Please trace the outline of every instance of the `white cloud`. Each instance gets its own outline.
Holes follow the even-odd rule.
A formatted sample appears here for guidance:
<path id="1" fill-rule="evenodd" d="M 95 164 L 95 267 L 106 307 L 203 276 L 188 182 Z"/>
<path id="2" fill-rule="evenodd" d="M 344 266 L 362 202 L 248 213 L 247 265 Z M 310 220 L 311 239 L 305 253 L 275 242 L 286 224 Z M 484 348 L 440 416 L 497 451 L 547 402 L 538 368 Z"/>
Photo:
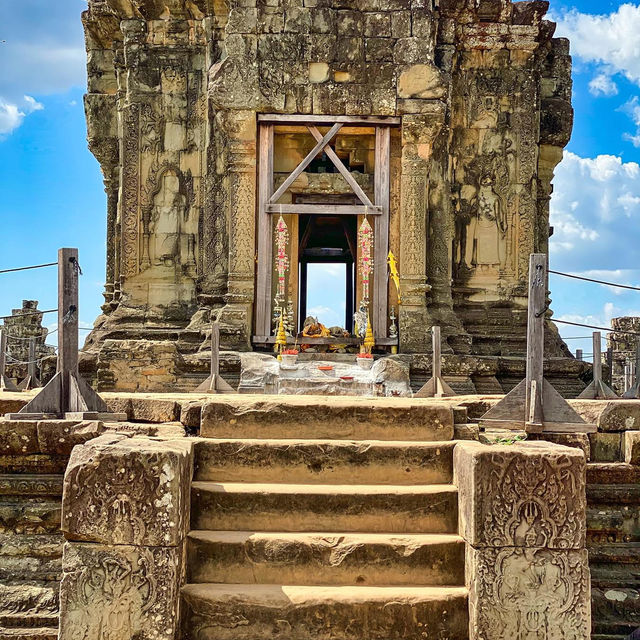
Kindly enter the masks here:
<path id="1" fill-rule="evenodd" d="M 636 147 L 640 147 L 640 105 L 638 97 L 637 95 L 623 105 L 620 109 L 630 117 L 636 127 L 636 134 L 624 133 L 623 138 L 631 142 Z"/>
<path id="2" fill-rule="evenodd" d="M 17 2 L 0 2 L 0 23 L 3 28 L 2 38 L 4 42 L 0 45 L 0 135 L 6 136 L 20 126 L 28 114 L 41 109 L 42 105 L 31 96 L 42 96 L 65 92 L 76 86 L 83 87 L 86 81 L 84 44 L 81 21 L 81 11 L 86 8 L 86 2 L 81 1 L 56 3 L 39 0 L 21 0 Z"/>
<path id="3" fill-rule="evenodd" d="M 608 74 L 603 72 L 595 76 L 589 83 L 589 89 L 592 94 L 596 96 L 600 95 L 609 96 L 613 96 L 618 94 L 618 89 L 617 85 Z"/>
<path id="4" fill-rule="evenodd" d="M 633 82 L 640 84 L 640 6 L 628 3 L 624 3 L 613 13 L 602 15 L 596 15 L 581 13 L 575 9 L 554 18 L 558 24 L 556 35 L 570 38 L 572 53 L 584 61 L 595 63 L 601 66 L 600 73 L 609 76 L 620 72 Z"/>
<path id="5" fill-rule="evenodd" d="M 549 243 L 555 269 L 574 272 L 600 270 L 637 269 L 637 248 L 640 241 L 640 165 L 634 162 L 624 163 L 619 156 L 601 155 L 594 158 L 583 158 L 571 152 L 566 152 L 562 163 L 557 167 L 551 204 L 551 224 L 555 231 Z"/>
<path id="6" fill-rule="evenodd" d="M 9 134 L 19 127 L 25 117 L 31 113 L 44 109 L 43 105 L 30 96 L 24 95 L 22 101 L 22 105 L 14 104 L 6 101 L 0 96 L 0 138 Z"/>

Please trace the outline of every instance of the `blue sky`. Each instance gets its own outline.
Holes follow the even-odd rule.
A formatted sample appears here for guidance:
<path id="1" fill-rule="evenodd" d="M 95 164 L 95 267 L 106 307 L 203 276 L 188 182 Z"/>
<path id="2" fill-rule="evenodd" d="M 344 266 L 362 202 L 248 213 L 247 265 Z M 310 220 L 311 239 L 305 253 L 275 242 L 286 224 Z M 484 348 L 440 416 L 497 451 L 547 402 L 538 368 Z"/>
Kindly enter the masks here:
<path id="1" fill-rule="evenodd" d="M 104 275 L 106 200 L 98 165 L 87 149 L 82 97 L 85 84 L 84 53 L 80 15 L 86 0 L 0 0 L 0 100 L 0 268 L 54 261 L 59 246 L 78 246 L 84 274 L 81 280 L 81 321 L 89 327 L 99 312 Z M 574 134 L 555 177 L 551 221 L 556 231 L 552 239 L 550 261 L 553 269 L 634 285 L 640 284 L 639 246 L 640 194 L 640 4 L 612 1 L 576 0 L 572 2 L 551 0 L 552 17 L 559 22 L 557 34 L 570 37 L 574 59 L 574 105 L 576 112 Z M 611 316 L 640 314 L 640 293 L 566 280 L 552 275 L 552 306 L 557 318 L 608 326 Z M 0 315 L 6 315 L 25 298 L 39 299 L 42 308 L 56 307 L 55 268 L 0 277 Z M 331 307 L 330 280 L 318 274 L 319 290 L 328 292 L 326 300 L 319 296 L 312 306 Z M 563 336 L 588 335 L 589 331 L 561 326 Z M 591 352 L 589 341 L 571 341 L 569 346 Z M 339 312 L 325 319 L 330 324 L 342 317 Z"/>

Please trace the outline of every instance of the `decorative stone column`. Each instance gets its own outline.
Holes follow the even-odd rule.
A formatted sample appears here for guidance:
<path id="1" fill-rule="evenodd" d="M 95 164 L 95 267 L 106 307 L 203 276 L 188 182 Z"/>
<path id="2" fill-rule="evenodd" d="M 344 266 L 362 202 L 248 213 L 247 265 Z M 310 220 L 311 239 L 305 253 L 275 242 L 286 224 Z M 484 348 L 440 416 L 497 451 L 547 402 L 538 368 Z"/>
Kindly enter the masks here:
<path id="1" fill-rule="evenodd" d="M 192 470 L 192 445 L 186 439 L 162 441 L 150 438 L 106 435 L 74 448 L 64 479 L 62 529 L 67 539 L 63 554 L 63 576 L 60 594 L 60 639 L 109 640 L 172 640 L 179 638 L 179 607 L 180 589 L 184 581 L 184 546 L 189 524 L 189 495 Z"/>
<path id="2" fill-rule="evenodd" d="M 219 318 L 226 348 L 250 349 L 255 277 L 255 259 L 256 247 L 255 243 L 256 143 L 256 112 L 245 110 L 234 110 L 226 113 L 224 118 L 225 130 L 227 137 L 228 200 L 227 204 L 229 225 L 229 264 L 228 291 L 225 298 L 226 304 Z"/>
<path id="3" fill-rule="evenodd" d="M 405 115 L 402 122 L 402 129 L 400 247 L 402 302 L 399 315 L 400 337 L 400 346 L 402 351 L 417 352 L 427 352 L 430 348 L 431 340 L 429 332 L 432 321 L 427 309 L 427 292 L 431 289 L 427 282 L 426 254 L 427 250 L 429 164 L 432 147 L 432 142 L 441 122 L 435 124 L 433 116 Z"/>
<path id="4" fill-rule="evenodd" d="M 469 639 L 496 640 L 523 638 L 588 640 L 590 633 L 590 578 L 586 547 L 586 463 L 582 450 L 545 442 L 528 442 L 511 445 L 486 445 L 475 442 L 457 444 L 454 454 L 454 480 L 459 492 L 459 529 L 466 542 L 466 582 L 469 589 Z"/>

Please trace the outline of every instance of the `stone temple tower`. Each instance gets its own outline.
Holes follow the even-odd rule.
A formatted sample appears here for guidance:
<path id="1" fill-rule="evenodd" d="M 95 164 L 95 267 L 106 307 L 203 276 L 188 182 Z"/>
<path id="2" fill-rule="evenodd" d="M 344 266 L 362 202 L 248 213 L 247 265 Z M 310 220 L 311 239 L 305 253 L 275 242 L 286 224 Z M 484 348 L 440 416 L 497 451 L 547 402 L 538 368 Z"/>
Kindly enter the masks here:
<path id="1" fill-rule="evenodd" d="M 466 359 L 466 368 L 502 379 L 495 359 L 524 354 L 528 254 L 548 251 L 550 182 L 572 128 L 569 42 L 553 37 L 555 25 L 544 19 L 549 3 L 542 0 L 229 0 L 91 0 L 84 16 L 88 62 L 87 116 L 89 145 L 102 167 L 107 198 L 107 252 L 105 305 L 86 347 L 86 369 L 95 371 L 102 388 L 118 382 L 116 371 L 162 363 L 164 383 L 194 371 L 210 316 L 220 320 L 223 348 L 238 351 L 269 349 L 275 338 L 273 318 L 287 308 L 293 332 L 303 329 L 308 293 L 307 264 L 317 262 L 338 264 L 347 278 L 346 295 L 335 303 L 345 314 L 345 330 L 362 302 L 366 303 L 379 349 L 413 356 L 429 351 L 429 327 L 440 324 L 448 352 Z M 371 282 L 364 288 L 360 231 L 366 219 L 373 229 Z M 549 331 L 548 356 L 569 355 L 556 333 Z M 281 218 L 287 230 L 286 247 L 279 256 L 275 229 Z M 386 271 L 389 251 L 398 265 L 398 287 Z"/>

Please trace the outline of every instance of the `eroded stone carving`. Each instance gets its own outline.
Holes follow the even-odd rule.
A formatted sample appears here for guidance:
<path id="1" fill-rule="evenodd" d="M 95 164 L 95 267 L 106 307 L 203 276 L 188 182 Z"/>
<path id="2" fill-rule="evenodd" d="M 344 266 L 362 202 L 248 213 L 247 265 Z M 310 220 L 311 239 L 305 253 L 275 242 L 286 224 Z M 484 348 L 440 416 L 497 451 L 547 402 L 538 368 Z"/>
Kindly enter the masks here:
<path id="1" fill-rule="evenodd" d="M 61 640 L 125 640 L 135 638 L 142 640 L 174 639 L 179 622 L 178 609 L 178 596 L 183 568 L 181 547 L 145 547 L 125 545 L 109 546 L 95 544 L 67 543 L 64 550 L 63 576 L 61 588 Z"/>
<path id="2" fill-rule="evenodd" d="M 544 547 L 560 549 L 585 547 L 586 500 L 584 494 L 585 459 L 583 451 L 549 443 L 529 443 L 515 447 L 492 447 L 480 444 L 466 445 L 456 450 L 456 481 L 460 494 L 461 529 L 465 538 L 475 546 L 500 546 Z"/>
<path id="3" fill-rule="evenodd" d="M 191 471 L 190 445 L 185 441 L 157 441 L 145 438 L 106 435 L 96 439 L 73 451 L 65 476 L 62 528 L 70 539 L 85 540 L 110 544 L 125 544 L 175 546 L 182 542 L 188 517 L 188 496 Z"/>
<path id="4" fill-rule="evenodd" d="M 470 585 L 471 638 L 511 638 L 519 640 L 534 638 L 541 640 L 567 640 L 588 639 L 590 632 L 589 600 L 590 596 L 590 577 L 586 550 L 558 551 L 545 548 L 517 548 L 511 547 L 478 549 L 467 545 L 466 573 L 473 576 Z"/>

